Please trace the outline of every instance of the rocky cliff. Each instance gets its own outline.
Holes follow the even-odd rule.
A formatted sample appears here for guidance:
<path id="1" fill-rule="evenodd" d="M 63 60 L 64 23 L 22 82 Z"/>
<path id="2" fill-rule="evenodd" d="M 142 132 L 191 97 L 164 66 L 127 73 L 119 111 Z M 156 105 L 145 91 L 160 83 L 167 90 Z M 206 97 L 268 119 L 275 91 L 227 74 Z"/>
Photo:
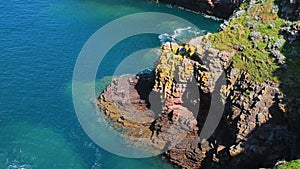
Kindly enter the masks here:
<path id="1" fill-rule="evenodd" d="M 289 26 L 277 16 L 272 0 L 268 0 L 262 5 L 258 3 L 251 3 L 247 12 L 245 8 L 237 11 L 228 23 L 224 23 L 221 33 L 199 37 L 191 40 L 188 45 L 171 43 L 163 44 L 160 57 L 151 73 L 131 76 L 124 76 L 116 78 L 99 97 L 97 104 L 112 121 L 112 125 L 121 131 L 129 144 L 134 144 L 150 151 L 161 152 L 173 163 L 183 168 L 248 168 L 273 167 L 278 160 L 288 160 L 300 158 L 300 116 L 299 81 L 299 48 L 299 22 Z M 208 111 L 224 103 L 225 105 L 222 117 L 217 128 L 208 139 L 198 140 L 208 117 Z M 279 37 L 278 32 L 282 32 L 289 42 L 280 46 L 279 42 L 283 35 Z M 223 73 L 225 72 L 226 83 L 218 85 Z M 273 55 L 274 51 L 285 54 L 284 59 Z M 213 92 L 219 93 L 219 100 L 213 100 Z M 285 50 L 280 49 L 285 45 Z M 289 89 L 293 89 L 292 93 Z"/>
<path id="2" fill-rule="evenodd" d="M 239 6 L 242 1 L 243 0 L 157 0 L 157 1 L 166 3 L 182 7 L 198 12 L 216 16 L 220 18 L 224 18 L 226 19 L 230 17 L 228 16 L 231 16 L 234 10 Z"/>
<path id="3" fill-rule="evenodd" d="M 176 44 L 172 45 L 174 49 L 165 45 L 155 70 L 151 73 L 132 76 L 126 76 L 114 79 L 112 83 L 100 96 L 98 102 L 99 107 L 111 118 L 115 127 L 124 131 L 124 137 L 132 144 L 137 144 L 150 151 L 159 151 L 166 150 L 165 154 L 170 161 L 184 168 L 247 168 L 272 167 L 278 160 L 296 157 L 299 153 L 299 121 L 300 108 L 297 104 L 300 100 L 286 100 L 284 95 L 279 89 L 279 85 L 270 81 L 262 84 L 248 80 L 246 72 L 231 67 L 230 59 L 235 53 L 222 52 L 215 49 L 203 50 L 202 38 L 193 39 L 190 43 L 197 46 L 198 50 L 197 54 L 189 57 L 174 54 L 171 50 L 178 48 Z M 215 90 L 219 90 L 222 95 L 221 99 L 226 99 L 226 104 L 223 116 L 218 127 L 212 136 L 207 140 L 199 141 L 199 135 L 207 116 L 208 111 L 211 105 L 211 93 Z M 228 79 L 227 84 L 218 89 L 214 85 L 224 69 Z"/>
<path id="4" fill-rule="evenodd" d="M 225 19 L 228 19 L 233 13 L 240 5 L 243 1 L 244 0 L 154 0 L 157 2 L 163 2 L 169 4 L 174 5 L 195 11 L 196 12 L 203 13 Z M 278 2 L 277 0 L 281 15 L 287 19 L 298 20 L 300 20 L 300 1 L 298 0 L 279 0 Z M 256 1 L 250 0 L 252 1 L 248 1 L 255 3 L 260 1 Z"/>

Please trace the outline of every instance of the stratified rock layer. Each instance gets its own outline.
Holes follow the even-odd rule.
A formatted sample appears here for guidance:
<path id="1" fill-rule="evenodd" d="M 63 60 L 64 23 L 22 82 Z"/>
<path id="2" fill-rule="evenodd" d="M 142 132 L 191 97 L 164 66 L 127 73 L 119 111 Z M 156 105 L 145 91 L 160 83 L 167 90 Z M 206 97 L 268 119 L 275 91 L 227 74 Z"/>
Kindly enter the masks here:
<path id="1" fill-rule="evenodd" d="M 150 151 L 164 151 L 175 148 L 174 146 L 181 142 L 183 138 L 188 138 L 196 143 L 198 138 L 197 113 L 199 111 L 200 99 L 199 86 L 206 83 L 209 74 L 203 70 L 206 70 L 199 62 L 191 59 L 195 53 L 195 48 L 187 45 L 183 47 L 173 43 L 163 45 L 162 53 L 154 71 L 149 74 L 142 74 L 134 76 L 124 76 L 114 79 L 104 92 L 99 96 L 98 105 L 109 118 L 114 122 L 113 125 L 124 133 L 124 137 L 131 143 L 137 144 Z M 183 48 L 185 51 L 178 51 Z"/>

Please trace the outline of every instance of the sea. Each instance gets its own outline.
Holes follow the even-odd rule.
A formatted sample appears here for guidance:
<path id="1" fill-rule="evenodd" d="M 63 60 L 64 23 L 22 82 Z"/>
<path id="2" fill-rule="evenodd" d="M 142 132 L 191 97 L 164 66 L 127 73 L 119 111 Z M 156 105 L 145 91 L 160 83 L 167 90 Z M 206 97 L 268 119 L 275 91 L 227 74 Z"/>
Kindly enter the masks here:
<path id="1" fill-rule="evenodd" d="M 0 4 L 0 169 L 170 169 L 175 167 L 161 156 L 142 158 L 133 158 L 123 157 L 107 151 L 93 141 L 83 129 L 77 117 L 74 107 L 72 96 L 72 77 L 77 58 L 84 45 L 95 32 L 116 19 L 133 14 L 147 12 L 159 12 L 174 15 L 184 19 L 195 25 L 200 29 L 196 31 L 182 25 L 169 24 L 169 32 L 159 35 L 146 34 L 133 36 L 121 41 L 117 44 L 106 54 L 103 65 L 98 68 L 96 79 L 100 80 L 95 89 L 99 94 L 105 87 L 106 83 L 101 83 L 101 79 L 130 72 L 131 68 L 125 66 L 126 71 L 118 71 L 118 65 L 123 62 L 136 62 L 140 69 L 147 70 L 153 68 L 153 63 L 159 56 L 159 52 L 155 51 L 142 55 L 137 59 L 125 59 L 129 54 L 144 48 L 149 47 L 158 49 L 166 37 L 170 36 L 184 42 L 191 38 L 218 31 L 221 20 L 169 5 L 142 0 L 17 0 L 2 0 Z"/>

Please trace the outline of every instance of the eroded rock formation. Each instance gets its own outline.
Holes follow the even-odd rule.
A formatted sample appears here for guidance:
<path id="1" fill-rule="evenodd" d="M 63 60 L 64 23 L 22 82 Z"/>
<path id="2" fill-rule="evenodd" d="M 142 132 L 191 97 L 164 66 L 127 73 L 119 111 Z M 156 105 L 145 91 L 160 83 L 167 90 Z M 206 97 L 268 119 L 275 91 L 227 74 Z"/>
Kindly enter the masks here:
<path id="1" fill-rule="evenodd" d="M 123 131 L 125 136 L 129 142 L 135 142 L 144 148 L 153 151 L 163 151 L 174 148 L 184 138 L 189 138 L 188 140 L 196 143 L 198 139 L 197 113 L 200 105 L 199 88 L 207 88 L 204 94 L 209 95 L 208 83 L 209 74 L 204 66 L 197 61 L 192 60 L 195 55 L 195 48 L 187 45 L 180 47 L 175 43 L 163 45 L 162 53 L 154 71 L 149 74 L 142 74 L 134 76 L 125 76 L 114 79 L 112 83 L 99 97 L 98 104 L 105 114 L 112 120 L 115 127 Z"/>

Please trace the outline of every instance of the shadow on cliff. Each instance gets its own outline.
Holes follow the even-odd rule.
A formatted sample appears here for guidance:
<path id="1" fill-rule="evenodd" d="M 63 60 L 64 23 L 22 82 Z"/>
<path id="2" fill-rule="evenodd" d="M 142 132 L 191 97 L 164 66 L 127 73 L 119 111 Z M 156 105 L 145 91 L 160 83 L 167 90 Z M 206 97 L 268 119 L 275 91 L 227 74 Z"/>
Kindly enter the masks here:
<path id="1" fill-rule="evenodd" d="M 295 21 L 299 20 L 300 5 L 300 1 L 298 0 L 293 1 L 287 0 L 275 0 L 275 3 L 278 5 L 279 9 L 279 16 L 284 19 L 287 19 Z"/>
<path id="2" fill-rule="evenodd" d="M 203 168 L 221 168 L 250 169 L 265 167 L 273 167 L 276 162 L 280 160 L 290 160 L 298 157 L 294 156 L 299 153 L 297 144 L 293 144 L 290 138 L 293 135 L 287 118 L 277 105 L 279 97 L 275 96 L 275 103 L 267 109 L 271 118 L 266 123 L 260 124 L 257 123 L 257 114 L 244 124 L 239 123 L 241 119 L 238 117 L 232 120 L 228 120 L 228 116 L 232 116 L 232 112 L 230 109 L 231 105 L 230 101 L 227 103 L 225 112 L 219 125 L 213 135 L 208 140 L 213 148 L 207 152 L 205 160 L 203 162 Z M 243 140 L 238 140 L 237 135 L 244 133 L 239 133 L 239 128 L 246 128 L 250 125 L 256 125 L 254 129 L 248 134 L 247 134 Z M 225 146 L 225 149 L 219 151 L 218 148 L 220 145 Z M 251 113 L 249 112 L 244 112 L 244 114 Z"/>
<path id="3" fill-rule="evenodd" d="M 163 102 L 161 102 L 161 94 L 152 90 L 155 84 L 155 75 L 154 71 L 153 71 L 148 74 L 137 74 L 138 80 L 137 85 L 136 83 L 135 88 L 137 91 L 141 100 L 144 100 L 147 105 L 147 108 L 152 110 L 156 115 L 159 115 L 162 111 Z"/>
<path id="4" fill-rule="evenodd" d="M 295 61 L 287 54 L 287 67 L 278 69 L 274 74 L 282 82 L 278 85 L 284 95 L 274 92 L 269 99 L 273 104 L 260 108 L 261 111 L 267 112 L 268 116 L 264 123 L 260 123 L 258 119 L 261 112 L 252 112 L 251 104 L 249 110 L 242 110 L 238 115 L 234 115 L 233 108 L 237 106 L 229 97 L 227 98 L 224 112 L 221 120 L 217 128 L 211 137 L 207 140 L 211 149 L 207 152 L 202 164 L 202 168 L 219 168 L 252 169 L 264 167 L 273 167 L 275 163 L 281 160 L 290 160 L 300 158 L 299 121 L 300 112 L 299 97 L 292 96 L 286 83 L 285 79 L 290 76 L 286 71 L 298 72 L 299 67 L 288 67 Z M 154 84 L 154 72 L 149 75 L 139 75 L 139 80 L 135 87 L 139 94 L 141 99 L 147 103 L 148 107 L 158 114 L 162 112 L 161 94 L 152 91 Z M 199 90 L 200 100 L 200 105 L 199 112 L 196 116 L 198 121 L 198 126 L 201 130 L 207 117 L 208 110 L 211 108 L 211 95 L 203 93 Z M 251 127 L 250 131 L 245 135 L 241 128 Z M 242 92 L 247 89 L 237 86 L 237 91 Z M 242 115 L 249 117 L 246 122 L 242 120 Z M 282 103 L 286 104 L 286 113 L 281 106 Z M 242 73 L 240 81 L 245 81 L 246 78 Z M 248 104 L 255 103 L 257 98 L 253 98 Z M 203 148 L 200 142 L 199 147 L 201 150 Z M 272 83 L 267 83 L 273 89 Z M 238 135 L 244 135 L 240 140 Z M 288 45 L 286 44 L 285 49 L 288 50 Z M 291 93 L 296 93 L 296 89 Z M 192 107 L 187 105 L 184 107 Z"/>
<path id="5" fill-rule="evenodd" d="M 264 167 L 272 168 L 278 161 L 283 160 L 289 161 L 300 158 L 300 104 L 299 91 L 300 87 L 299 78 L 300 66 L 299 68 L 300 52 L 298 58 L 290 55 L 291 50 L 298 50 L 296 47 L 300 40 L 299 39 L 293 44 L 285 44 L 283 53 L 286 55 L 286 65 L 279 68 L 273 73 L 279 80 L 279 88 L 282 94 L 274 93 L 271 98 L 274 103 L 270 106 L 262 107 L 261 112 L 253 113 L 251 108 L 248 110 L 242 111 L 237 117 L 233 118 L 234 114 L 233 109 L 234 105 L 232 100 L 228 97 L 222 119 L 218 127 L 208 141 L 213 148 L 206 153 L 206 157 L 203 162 L 202 168 L 254 169 Z M 265 123 L 260 124 L 258 119 L 263 110 L 265 108 L 269 116 Z M 246 136 L 240 140 L 238 139 L 237 135 L 244 135 L 240 128 L 246 128 L 250 126 L 254 126 Z M 241 122 L 242 114 L 249 117 L 245 123 Z M 218 149 L 221 145 L 226 147 L 223 149 Z M 271 81 L 270 87 L 274 87 Z M 244 89 L 236 89 L 240 90 Z"/>

